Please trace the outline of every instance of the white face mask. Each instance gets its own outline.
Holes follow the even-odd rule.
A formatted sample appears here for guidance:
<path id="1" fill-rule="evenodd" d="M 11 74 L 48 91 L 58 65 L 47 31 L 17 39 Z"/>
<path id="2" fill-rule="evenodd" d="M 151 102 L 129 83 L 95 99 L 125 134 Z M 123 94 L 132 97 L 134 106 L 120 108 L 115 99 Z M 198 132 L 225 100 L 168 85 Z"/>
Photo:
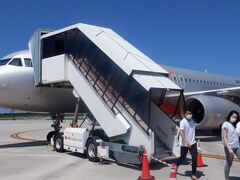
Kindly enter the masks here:
<path id="1" fill-rule="evenodd" d="M 233 117 L 231 117 L 230 120 L 231 124 L 232 123 L 236 122 L 237 119 Z"/>
<path id="2" fill-rule="evenodd" d="M 191 118 L 192 120 L 192 115 L 190 114 L 188 115 L 186 115 L 186 119 L 190 120 Z"/>

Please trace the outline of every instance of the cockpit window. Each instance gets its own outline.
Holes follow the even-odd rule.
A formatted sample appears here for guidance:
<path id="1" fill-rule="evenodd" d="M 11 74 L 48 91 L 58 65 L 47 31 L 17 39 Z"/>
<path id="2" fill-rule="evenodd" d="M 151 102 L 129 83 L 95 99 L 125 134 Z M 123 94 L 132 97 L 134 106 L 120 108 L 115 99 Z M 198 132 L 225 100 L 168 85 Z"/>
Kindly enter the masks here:
<path id="1" fill-rule="evenodd" d="M 31 59 L 27 58 L 24 58 L 25 66 L 28 67 L 32 67 L 32 64 Z"/>
<path id="2" fill-rule="evenodd" d="M 11 60 L 10 58 L 8 59 L 4 59 L 0 60 L 0 66 L 5 65 Z"/>
<path id="3" fill-rule="evenodd" d="M 18 66 L 22 66 L 21 58 L 15 58 L 8 64 L 11 65 Z"/>

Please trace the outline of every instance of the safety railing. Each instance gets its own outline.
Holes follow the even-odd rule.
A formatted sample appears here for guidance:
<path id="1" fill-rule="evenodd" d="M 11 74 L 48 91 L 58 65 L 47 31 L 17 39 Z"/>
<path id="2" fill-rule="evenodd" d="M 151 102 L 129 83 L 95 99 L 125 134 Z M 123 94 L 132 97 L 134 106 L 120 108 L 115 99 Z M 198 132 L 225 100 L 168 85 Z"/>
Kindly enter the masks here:
<path id="1" fill-rule="evenodd" d="M 111 85 L 111 81 L 110 81 L 101 74 L 101 70 L 97 70 L 94 66 L 87 58 L 77 59 L 71 56 L 69 56 L 69 57 L 85 78 L 94 89 L 109 108 L 115 115 L 119 113 L 122 114 L 122 111 L 125 109 L 128 113 L 140 126 L 147 134 L 149 134 L 148 130 L 150 130 L 148 126 L 144 121 L 138 114 L 126 101 Z"/>

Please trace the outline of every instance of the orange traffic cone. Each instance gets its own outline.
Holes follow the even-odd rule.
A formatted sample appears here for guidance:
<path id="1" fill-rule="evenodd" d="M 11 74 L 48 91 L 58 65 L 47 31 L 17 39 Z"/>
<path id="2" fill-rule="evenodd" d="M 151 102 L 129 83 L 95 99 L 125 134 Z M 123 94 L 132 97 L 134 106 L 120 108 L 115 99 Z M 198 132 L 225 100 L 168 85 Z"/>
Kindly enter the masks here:
<path id="1" fill-rule="evenodd" d="M 174 163 L 171 164 L 170 178 L 172 180 L 176 179 L 175 180 L 177 179 L 176 167 Z"/>
<path id="2" fill-rule="evenodd" d="M 197 167 L 203 167 L 204 166 L 201 153 L 198 153 L 197 158 Z"/>
<path id="3" fill-rule="evenodd" d="M 144 152 L 142 159 L 143 157 L 142 162 L 142 173 L 140 177 L 139 176 L 138 180 L 155 180 L 155 177 L 150 175 L 149 164 L 148 165 L 147 153 L 145 149 Z"/>

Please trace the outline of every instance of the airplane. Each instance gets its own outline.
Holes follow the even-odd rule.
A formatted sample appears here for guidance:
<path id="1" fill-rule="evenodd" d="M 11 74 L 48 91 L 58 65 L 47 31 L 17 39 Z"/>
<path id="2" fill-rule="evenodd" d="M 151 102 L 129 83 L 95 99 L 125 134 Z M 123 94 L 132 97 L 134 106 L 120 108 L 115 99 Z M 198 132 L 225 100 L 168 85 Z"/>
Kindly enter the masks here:
<path id="1" fill-rule="evenodd" d="M 39 87 L 34 85 L 34 75 L 31 58 L 31 54 L 28 50 L 24 50 L 5 55 L 0 61 L 0 107 L 17 109 L 25 111 L 48 112 L 52 115 L 58 113 L 66 113 L 75 112 L 75 104 L 76 100 L 72 92 L 73 90 L 71 86 L 66 88 L 54 87 Z M 185 105 L 187 109 L 191 109 L 196 122 L 197 129 L 209 129 L 213 130 L 218 129 L 220 124 L 224 121 L 228 113 L 232 110 L 240 111 L 240 79 L 236 78 L 197 71 L 175 67 L 165 66 L 161 66 L 169 72 L 169 78 L 179 86 L 184 89 L 185 101 Z M 89 111 L 83 102 L 80 98 L 79 108 L 79 112 L 82 113 Z M 51 116 L 53 120 L 57 117 Z"/>
<path id="2" fill-rule="evenodd" d="M 184 90 L 185 102 L 186 109 L 188 109 L 192 111 L 194 119 L 196 122 L 196 129 L 211 129 L 215 134 L 219 134 L 219 127 L 222 122 L 224 122 L 229 112 L 232 110 L 240 111 L 240 79 L 238 78 L 210 73 L 198 71 L 176 67 L 166 66 L 161 66 L 169 72 L 169 78 Z"/>
<path id="3" fill-rule="evenodd" d="M 27 50 L 23 50 L 9 54 L 3 57 L 0 61 L 0 106 L 2 107 L 21 110 L 25 111 L 48 112 L 75 112 L 75 98 L 72 93 L 72 88 L 68 88 L 50 87 L 52 88 L 44 87 L 38 87 L 34 86 L 34 75 L 30 52 Z M 80 103 L 79 112 L 85 112 L 86 108 L 84 103 Z"/>

